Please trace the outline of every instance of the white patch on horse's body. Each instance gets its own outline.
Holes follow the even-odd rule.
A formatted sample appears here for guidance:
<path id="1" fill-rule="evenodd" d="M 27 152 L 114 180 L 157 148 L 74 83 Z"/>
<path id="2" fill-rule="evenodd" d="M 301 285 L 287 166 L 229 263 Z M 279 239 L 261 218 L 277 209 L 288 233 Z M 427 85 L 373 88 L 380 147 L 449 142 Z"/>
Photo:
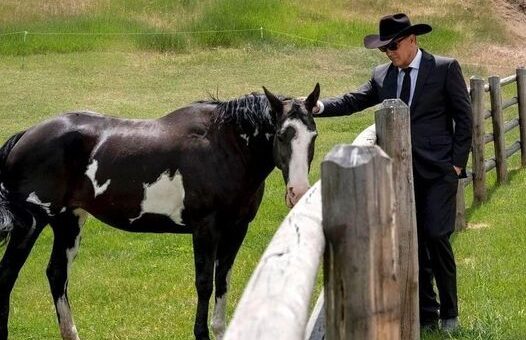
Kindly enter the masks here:
<path id="1" fill-rule="evenodd" d="M 227 296 L 228 288 L 230 280 L 231 274 L 231 269 L 227 272 L 226 281 L 226 291 L 224 295 L 216 298 L 213 315 L 211 323 L 211 326 L 215 336 L 216 336 L 216 339 L 220 340 L 223 338 L 226 328 L 226 318 Z"/>
<path id="2" fill-rule="evenodd" d="M 240 137 L 245 140 L 247 145 L 249 144 L 249 136 L 246 134 L 241 134 Z"/>
<path id="3" fill-rule="evenodd" d="M 42 202 L 38 196 L 37 197 L 36 192 L 33 192 L 29 194 L 26 200 L 27 202 L 32 203 L 42 208 L 47 214 L 47 215 L 52 215 L 50 210 L 51 204 L 52 203 L 46 203 Z"/>
<path id="4" fill-rule="evenodd" d="M 80 228 L 84 225 L 88 216 L 88 214 L 85 210 L 78 208 L 73 211 L 73 214 L 78 217 L 78 221 L 79 227 Z M 63 208 L 64 212 L 66 208 Z"/>
<path id="5" fill-rule="evenodd" d="M 298 119 L 289 119 L 284 122 L 281 130 L 285 130 L 289 126 L 294 128 L 296 132 L 295 137 L 291 140 L 292 153 L 289 165 L 289 177 L 288 186 L 297 187 L 308 189 L 309 185 L 308 178 L 308 159 L 309 147 L 316 132 L 308 130 L 307 126 Z"/>
<path id="6" fill-rule="evenodd" d="M 60 327 L 61 334 L 64 339 L 79 340 L 77 329 L 74 322 L 69 304 L 64 293 L 56 302 L 56 309 L 59 316 L 60 323 L 59 327 Z M 64 284 L 64 292 L 66 292 L 67 284 L 70 277 L 72 263 L 78 252 L 81 236 L 80 230 L 86 221 L 87 216 L 87 212 L 81 209 L 76 209 L 72 212 L 78 219 L 79 232 L 75 239 L 74 244 L 72 248 L 66 248 L 67 268 L 67 278 Z"/>
<path id="7" fill-rule="evenodd" d="M 66 248 L 67 264 L 67 273 L 68 279 L 70 276 L 70 271 L 72 263 L 76 256 L 77 255 L 80 244 L 81 235 L 80 230 L 85 223 L 86 219 L 87 219 L 88 213 L 82 209 L 74 209 L 73 214 L 78 218 L 79 234 L 76 236 L 74 244 L 72 248 Z"/>
<path id="8" fill-rule="evenodd" d="M 89 165 L 85 173 L 86 175 L 91 181 L 92 182 L 95 195 L 94 197 L 98 197 L 97 196 L 102 194 L 106 191 L 112 181 L 109 178 L 104 184 L 100 185 L 99 185 L 96 179 L 96 174 L 98 167 L 98 161 L 94 159 L 93 160 Z"/>
<path id="9" fill-rule="evenodd" d="M 159 177 L 153 184 L 143 184 L 144 190 L 144 197 L 141 203 L 141 213 L 137 217 L 130 219 L 130 223 L 132 223 L 140 218 L 146 213 L 151 213 L 164 215 L 168 217 L 178 225 L 184 225 L 182 218 L 182 212 L 184 209 L 184 200 L 185 194 L 182 175 L 178 170 L 171 178 L 169 174 L 171 171 L 167 170 L 159 176 Z"/>

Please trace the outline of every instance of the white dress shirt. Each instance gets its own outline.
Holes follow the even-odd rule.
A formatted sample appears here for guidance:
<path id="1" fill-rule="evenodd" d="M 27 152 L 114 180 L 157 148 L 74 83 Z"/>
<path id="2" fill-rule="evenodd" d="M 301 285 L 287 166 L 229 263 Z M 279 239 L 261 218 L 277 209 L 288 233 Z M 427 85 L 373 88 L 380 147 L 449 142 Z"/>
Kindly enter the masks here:
<path id="1" fill-rule="evenodd" d="M 411 85 L 409 101 L 408 106 L 411 105 L 415 88 L 422 56 L 422 53 L 420 49 L 418 49 L 417 54 L 409 65 L 408 67 L 412 68 L 410 73 L 411 81 Z M 400 92 L 401 92 L 404 75 L 404 73 L 401 68 L 398 68 L 397 89 L 397 98 L 400 98 Z"/>

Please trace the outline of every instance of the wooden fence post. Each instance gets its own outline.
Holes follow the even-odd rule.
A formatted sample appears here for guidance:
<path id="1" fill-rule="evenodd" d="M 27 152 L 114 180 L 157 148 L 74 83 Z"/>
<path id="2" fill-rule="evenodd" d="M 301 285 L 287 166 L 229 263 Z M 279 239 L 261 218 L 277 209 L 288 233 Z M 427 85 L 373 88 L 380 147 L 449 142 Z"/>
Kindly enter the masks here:
<path id="1" fill-rule="evenodd" d="M 517 91 L 518 105 L 519 116 L 520 132 L 521 154 L 521 163 L 522 167 L 526 167 L 526 68 L 522 67 L 516 70 Z"/>
<path id="2" fill-rule="evenodd" d="M 485 132 L 484 125 L 484 103 L 483 99 L 484 93 L 484 80 L 473 76 L 470 80 L 470 91 L 473 119 L 472 155 L 473 182 L 474 198 L 474 203 L 478 204 L 479 203 L 486 200 L 486 190 L 485 181 L 486 175 L 484 163 L 484 148 L 485 144 L 484 137 Z"/>
<path id="3" fill-rule="evenodd" d="M 324 263 L 325 296 L 326 306 L 326 339 L 331 340 L 363 339 L 376 340 L 400 339 L 400 302 L 397 265 L 396 233 L 394 227 L 394 203 L 391 159 L 377 146 L 370 147 L 346 145 L 338 145 L 327 155 L 322 165 L 322 208 L 323 224 L 326 240 Z"/>
<path id="4" fill-rule="evenodd" d="M 384 100 L 383 108 L 376 112 L 375 121 L 378 140 L 377 144 L 393 159 L 393 179 L 396 201 L 397 234 L 399 241 L 399 258 L 398 263 L 400 267 L 401 323 L 401 338 L 405 340 L 420 339 L 418 285 L 418 249 L 414 191 L 409 108 L 400 99 Z"/>
<path id="5" fill-rule="evenodd" d="M 505 138 L 504 123 L 502 109 L 502 100 L 500 80 L 500 76 L 490 76 L 488 80 L 490 92 L 491 108 L 492 122 L 493 128 L 494 146 L 496 166 L 497 179 L 498 185 L 505 183 L 507 180 L 507 172 Z"/>

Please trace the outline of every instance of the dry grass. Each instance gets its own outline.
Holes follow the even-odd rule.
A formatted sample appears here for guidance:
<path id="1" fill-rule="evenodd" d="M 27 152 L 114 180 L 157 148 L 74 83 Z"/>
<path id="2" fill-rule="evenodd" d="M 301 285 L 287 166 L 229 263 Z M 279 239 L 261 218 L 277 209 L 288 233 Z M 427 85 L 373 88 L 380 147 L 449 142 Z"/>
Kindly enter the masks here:
<path id="1" fill-rule="evenodd" d="M 0 23 L 24 22 L 28 20 L 44 20 L 50 17 L 65 17 L 78 16 L 89 12 L 98 7 L 101 1 L 99 0 L 48 0 L 44 1 L 34 0 L 2 0 L 0 3 L 0 13 L 4 13 L 4 15 L 0 17 Z"/>
<path id="2" fill-rule="evenodd" d="M 474 230 L 487 228 L 490 226 L 486 223 L 468 223 L 467 229 L 472 229 Z"/>

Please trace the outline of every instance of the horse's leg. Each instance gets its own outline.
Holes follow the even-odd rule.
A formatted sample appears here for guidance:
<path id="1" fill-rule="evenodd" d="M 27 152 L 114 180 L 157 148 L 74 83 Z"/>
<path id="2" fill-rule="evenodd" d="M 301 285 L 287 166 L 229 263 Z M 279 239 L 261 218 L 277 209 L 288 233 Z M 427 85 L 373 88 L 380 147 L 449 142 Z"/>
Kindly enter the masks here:
<path id="1" fill-rule="evenodd" d="M 71 312 L 67 294 L 67 288 L 70 270 L 72 262 L 78 251 L 80 240 L 80 230 L 86 219 L 87 213 L 80 209 L 74 211 L 68 210 L 54 218 L 50 223 L 54 232 L 54 242 L 51 256 L 47 270 L 47 274 L 55 306 L 62 338 L 69 340 L 79 340 L 77 330 Z"/>
<path id="2" fill-rule="evenodd" d="M 0 339 L 7 339 L 8 335 L 8 323 L 10 295 L 19 273 L 38 237 L 46 224 L 45 222 L 38 222 L 31 215 L 32 222 L 24 222 L 17 220 L 14 228 L 11 232 L 9 241 L 3 257 L 0 263 Z"/>
<path id="3" fill-rule="evenodd" d="M 236 225 L 233 231 L 222 235 L 218 245 L 217 256 L 215 271 L 215 303 L 211 326 L 215 336 L 218 340 L 222 339 L 226 328 L 226 317 L 227 295 L 232 265 L 244 238 L 248 227 L 248 223 Z"/>
<path id="4" fill-rule="evenodd" d="M 208 317 L 209 302 L 213 287 L 213 279 L 214 263 L 217 246 L 217 237 L 215 234 L 215 226 L 213 221 L 209 221 L 199 227 L 193 234 L 194 260 L 195 264 L 196 284 L 198 299 L 196 315 L 194 327 L 194 334 L 197 340 L 209 340 L 208 323 L 207 325 Z"/>

